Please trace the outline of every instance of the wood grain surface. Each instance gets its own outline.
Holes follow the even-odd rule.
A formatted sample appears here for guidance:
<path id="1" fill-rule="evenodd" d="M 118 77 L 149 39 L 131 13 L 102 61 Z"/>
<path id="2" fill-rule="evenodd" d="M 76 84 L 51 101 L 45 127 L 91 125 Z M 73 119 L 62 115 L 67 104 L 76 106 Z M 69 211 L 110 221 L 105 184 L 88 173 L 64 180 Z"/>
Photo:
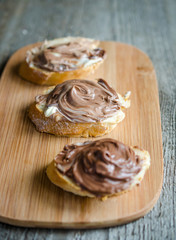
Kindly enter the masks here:
<path id="1" fill-rule="evenodd" d="M 87 0 L 59 0 L 26 1 L 22 0 L 0 0 L 0 73 L 2 73 L 4 66 L 11 55 L 18 49 L 25 45 L 46 39 L 51 39 L 70 35 L 75 36 L 91 37 L 96 39 L 107 40 L 111 40 L 131 44 L 146 52 L 153 62 L 157 75 L 161 116 L 163 146 L 164 170 L 163 188 L 160 197 L 155 206 L 147 215 L 137 221 L 116 227 L 96 230 L 66 230 L 54 229 L 22 228 L 0 223 L 0 239 L 5 240 L 27 240 L 41 240 L 45 239 L 54 240 L 60 239 L 75 240 L 89 240 L 93 239 L 110 240 L 146 240 L 151 239 L 155 240 L 166 239 L 176 239 L 176 154 L 175 148 L 176 144 L 176 65 L 175 59 L 176 53 L 176 29 L 175 25 L 176 19 L 176 0 L 150 0 L 146 1 L 136 0 Z"/>
<path id="2" fill-rule="evenodd" d="M 131 191 L 120 196 L 111 198 L 105 201 L 79 197 L 64 191 L 54 186 L 47 178 L 45 171 L 47 165 L 51 162 L 55 155 L 63 149 L 64 145 L 87 140 L 83 138 L 60 138 L 47 134 L 37 132 L 27 116 L 27 107 L 33 102 L 36 95 L 41 93 L 47 87 L 42 87 L 25 81 L 18 76 L 18 71 L 19 65 L 24 59 L 26 51 L 32 47 L 30 45 L 19 50 L 12 56 L 7 64 L 1 79 L 0 86 L 0 123 L 1 129 L 0 136 L 1 140 L 0 151 L 0 183 L 0 194 L 1 198 L 0 209 L 0 220 L 11 224 L 25 226 L 53 227 L 66 228 L 91 228 L 117 225 L 131 221 L 140 217 L 149 211 L 157 200 L 161 191 L 163 174 L 162 146 L 160 116 L 158 94 L 155 72 L 151 62 L 146 55 L 134 47 L 124 44 L 112 42 L 103 42 L 99 45 L 107 51 L 107 58 L 95 74 L 90 76 L 89 79 L 103 78 L 108 81 L 113 88 L 120 93 L 124 93 L 129 90 L 132 92 L 130 109 L 126 109 L 126 119 L 121 123 L 109 134 L 105 137 L 111 137 L 119 140 L 129 145 L 136 146 L 136 145 L 149 151 L 151 158 L 151 166 L 140 186 L 136 187 Z"/>

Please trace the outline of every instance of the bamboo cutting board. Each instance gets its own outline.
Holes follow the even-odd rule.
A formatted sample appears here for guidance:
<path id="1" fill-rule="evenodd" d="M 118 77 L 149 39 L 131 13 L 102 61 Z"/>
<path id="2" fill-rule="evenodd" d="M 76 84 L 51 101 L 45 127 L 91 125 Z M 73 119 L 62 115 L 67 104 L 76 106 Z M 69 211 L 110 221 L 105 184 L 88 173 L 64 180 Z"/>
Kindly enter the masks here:
<path id="1" fill-rule="evenodd" d="M 129 90 L 132 92 L 131 99 L 131 107 L 126 110 L 126 117 L 111 133 L 105 136 L 117 139 L 129 145 L 137 145 L 149 151 L 151 156 L 151 166 L 140 185 L 133 188 L 133 190 L 120 196 L 111 198 L 103 202 L 98 200 L 80 197 L 63 191 L 52 184 L 47 178 L 45 171 L 46 167 L 63 147 L 66 144 L 85 141 L 87 139 L 81 138 L 59 138 L 52 135 L 37 132 L 27 116 L 26 111 L 29 105 L 33 102 L 36 95 L 42 93 L 46 87 L 38 86 L 23 80 L 18 76 L 17 72 L 20 62 L 24 59 L 26 50 L 35 45 L 27 46 L 17 51 L 9 60 L 2 75 L 0 83 L 0 177 L 0 221 L 16 225 L 38 227 L 75 228 L 91 228 L 117 225 L 131 221 L 143 216 L 153 207 L 159 196 L 162 187 L 163 171 L 162 146 L 160 114 L 157 85 L 155 71 L 150 60 L 144 53 L 132 46 L 124 44 L 112 42 L 101 42 L 101 46 L 107 51 L 107 58 L 103 64 L 94 75 L 88 77 L 88 79 L 103 78 L 115 89 L 122 94 Z"/>

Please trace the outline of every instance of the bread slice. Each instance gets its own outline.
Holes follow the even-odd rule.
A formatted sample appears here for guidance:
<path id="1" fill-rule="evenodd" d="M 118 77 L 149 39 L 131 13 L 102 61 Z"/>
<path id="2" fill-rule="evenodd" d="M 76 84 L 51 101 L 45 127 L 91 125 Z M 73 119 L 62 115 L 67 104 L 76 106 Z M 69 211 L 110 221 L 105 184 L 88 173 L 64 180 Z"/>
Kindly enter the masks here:
<path id="1" fill-rule="evenodd" d="M 63 82 L 64 81 L 71 79 L 79 78 L 83 78 L 90 74 L 94 73 L 94 71 L 98 68 L 100 64 L 102 64 L 105 58 L 106 54 L 100 59 L 98 61 L 92 60 L 91 60 L 85 63 L 87 64 L 82 64 L 77 68 L 75 70 L 63 71 L 50 71 L 46 69 L 43 69 L 35 65 L 30 59 L 32 58 L 44 50 L 48 47 L 50 47 L 54 46 L 58 44 L 66 44 L 75 40 L 79 42 L 84 41 L 88 41 L 89 43 L 89 49 L 94 49 L 98 48 L 99 42 L 99 41 L 91 39 L 76 37 L 69 37 L 65 38 L 55 39 L 50 41 L 46 41 L 39 47 L 34 48 L 27 52 L 27 56 L 25 60 L 21 63 L 19 70 L 19 75 L 26 80 L 41 85 L 55 85 Z"/>
<path id="2" fill-rule="evenodd" d="M 130 99 L 129 101 L 130 92 L 128 92 L 123 96 L 122 97 L 119 93 L 118 95 L 119 101 L 121 105 L 120 109 L 118 110 L 114 116 L 106 119 L 102 121 L 94 122 L 72 122 L 66 119 L 61 117 L 57 122 L 56 118 L 52 117 L 52 115 L 48 117 L 44 113 L 44 107 L 36 102 L 32 104 L 29 108 L 28 113 L 28 115 L 31 120 L 35 125 L 37 130 L 40 132 L 44 132 L 56 135 L 56 136 L 79 137 L 96 137 L 101 136 L 110 132 L 115 128 L 117 124 L 123 120 L 125 116 L 125 114 L 122 110 L 129 107 L 130 105 Z M 53 87 L 51 87 L 46 91 L 46 95 L 47 94 L 53 90 Z"/>
<path id="3" fill-rule="evenodd" d="M 48 166 L 46 172 L 46 173 L 48 177 L 52 183 L 66 191 L 73 193 L 77 195 L 85 197 L 96 198 L 96 195 L 88 191 L 83 189 L 73 180 L 67 176 L 63 174 L 57 169 L 55 161 L 53 160 Z M 133 181 L 129 187 L 129 188 L 123 191 L 118 192 L 114 194 L 108 194 L 102 197 L 98 197 L 100 198 L 98 199 L 105 200 L 109 197 L 116 196 L 120 195 L 130 190 L 141 182 L 144 176 L 147 169 L 149 168 L 150 164 L 150 156 L 148 152 L 135 146 L 130 148 L 136 153 L 134 154 L 140 158 L 142 163 L 142 167 L 139 173 L 134 177 Z"/>

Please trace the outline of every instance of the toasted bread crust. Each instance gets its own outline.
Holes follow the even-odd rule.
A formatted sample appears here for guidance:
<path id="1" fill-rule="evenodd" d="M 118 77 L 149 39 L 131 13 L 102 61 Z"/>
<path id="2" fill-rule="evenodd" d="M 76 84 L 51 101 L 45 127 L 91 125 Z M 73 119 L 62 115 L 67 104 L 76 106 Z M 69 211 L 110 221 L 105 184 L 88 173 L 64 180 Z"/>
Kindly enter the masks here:
<path id="1" fill-rule="evenodd" d="M 56 85 L 61 83 L 65 81 L 70 79 L 83 78 L 89 75 L 90 74 L 94 73 L 95 69 L 104 61 L 102 59 L 102 61 L 95 63 L 87 67 L 81 68 L 76 70 L 64 72 L 51 72 L 35 67 L 30 67 L 28 63 L 25 61 L 22 62 L 19 69 L 19 75 L 26 80 L 41 85 Z"/>
<path id="2" fill-rule="evenodd" d="M 79 137 L 98 137 L 110 132 L 113 128 L 115 128 L 118 122 L 122 121 L 124 117 L 124 115 L 119 116 L 119 117 L 116 122 L 116 123 L 100 122 L 90 123 L 76 123 L 63 120 L 59 121 L 56 122 L 53 118 L 47 117 L 46 118 L 43 112 L 38 110 L 35 103 L 33 103 L 30 107 L 28 113 L 29 117 L 35 125 L 37 130 L 40 132 L 45 132 L 53 134 L 57 136 Z"/>
<path id="3" fill-rule="evenodd" d="M 48 166 L 46 172 L 46 173 L 48 177 L 52 183 L 66 191 L 73 193 L 80 196 L 84 196 L 92 198 L 96 198 L 97 197 L 93 194 L 85 190 L 81 189 L 81 187 L 79 186 L 72 180 L 63 174 L 58 171 L 55 165 L 54 161 L 52 161 Z M 147 169 L 149 168 L 150 164 L 150 156 L 148 152 L 144 150 L 140 149 L 136 147 L 132 147 L 132 148 L 137 156 L 138 154 L 143 161 L 142 169 L 135 177 L 133 182 L 130 186 L 129 188 L 124 191 L 123 191 L 113 194 L 106 195 L 101 198 L 101 200 L 105 200 L 109 197 L 116 196 L 120 195 L 132 189 L 135 185 L 140 183 L 142 180 Z"/>

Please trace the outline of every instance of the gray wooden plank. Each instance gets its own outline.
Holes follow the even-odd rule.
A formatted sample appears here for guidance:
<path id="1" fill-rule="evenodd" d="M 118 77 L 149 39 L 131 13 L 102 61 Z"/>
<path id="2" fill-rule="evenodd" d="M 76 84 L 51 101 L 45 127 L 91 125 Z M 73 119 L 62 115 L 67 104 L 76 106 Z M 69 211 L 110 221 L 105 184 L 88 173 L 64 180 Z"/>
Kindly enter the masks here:
<path id="1" fill-rule="evenodd" d="M 50 39 L 69 35 L 90 37 L 102 40 L 113 40 L 123 42 L 134 45 L 147 53 L 152 60 L 156 70 L 158 80 L 161 114 L 163 137 L 164 169 L 164 178 L 163 189 L 160 198 L 152 211 L 143 218 L 139 220 L 129 224 L 117 227 L 95 230 L 69 230 L 47 229 L 35 229 L 14 227 L 3 223 L 0 224 L 0 239 L 47 239 L 51 240 L 60 239 L 79 239 L 83 240 L 98 239 L 125 239 L 129 240 L 144 239 L 176 239 L 176 229 L 175 225 L 176 219 L 176 154 L 175 150 L 176 128 L 176 57 L 176 29 L 175 25 L 176 21 L 176 1 L 153 0 L 124 0 L 126 1 L 114 0 L 59 0 L 28 1 L 22 0 L 5 0 L 0 2 L 0 69 L 2 70 L 4 64 L 9 56 L 20 47 L 30 43 L 44 40 L 46 37 Z"/>

